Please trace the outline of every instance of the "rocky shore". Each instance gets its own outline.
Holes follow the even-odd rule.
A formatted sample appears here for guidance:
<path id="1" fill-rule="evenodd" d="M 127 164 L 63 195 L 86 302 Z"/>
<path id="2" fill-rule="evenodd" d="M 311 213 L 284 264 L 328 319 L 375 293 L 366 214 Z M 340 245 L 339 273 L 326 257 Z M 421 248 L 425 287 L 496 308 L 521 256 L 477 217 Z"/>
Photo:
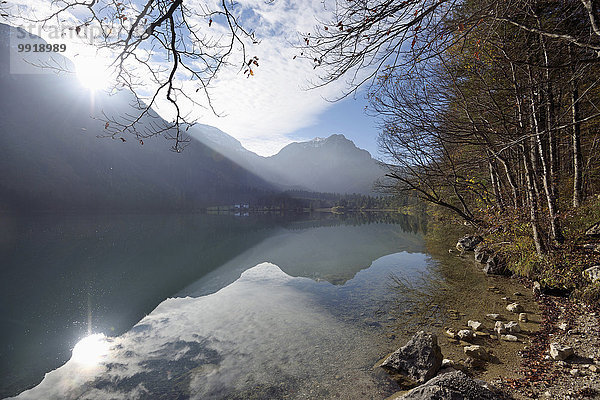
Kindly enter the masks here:
<path id="1" fill-rule="evenodd" d="M 418 332 L 403 346 L 380 362 L 376 367 L 385 369 L 404 389 L 388 399 L 492 399 L 512 398 L 517 399 L 569 399 L 600 398 L 600 310 L 596 307 L 581 304 L 545 293 L 537 282 L 518 281 L 507 277 L 508 271 L 501 258 L 481 246 L 483 239 L 477 236 L 468 236 L 458 240 L 457 249 L 449 252 L 467 259 L 473 256 L 464 253 L 473 252 L 476 265 L 482 265 L 482 279 L 491 279 L 487 290 L 497 301 L 488 301 L 489 305 L 476 313 L 472 310 L 447 310 L 449 323 L 436 331 Z"/>

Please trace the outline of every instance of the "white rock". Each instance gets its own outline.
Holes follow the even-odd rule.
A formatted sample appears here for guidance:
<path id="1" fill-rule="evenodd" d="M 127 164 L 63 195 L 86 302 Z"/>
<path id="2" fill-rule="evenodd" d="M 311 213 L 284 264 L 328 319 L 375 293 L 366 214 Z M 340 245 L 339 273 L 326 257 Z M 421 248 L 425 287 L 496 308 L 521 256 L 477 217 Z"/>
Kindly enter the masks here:
<path id="1" fill-rule="evenodd" d="M 524 310 L 523 306 L 518 303 L 514 302 L 516 303 L 512 303 L 506 306 L 506 309 L 510 312 L 516 313 L 520 313 L 524 312 Z"/>
<path id="2" fill-rule="evenodd" d="M 495 325 L 494 330 L 498 335 L 504 334 L 506 331 L 504 323 L 501 321 L 496 321 Z"/>
<path id="3" fill-rule="evenodd" d="M 444 332 L 446 336 L 453 339 L 456 338 L 456 331 L 454 329 L 450 328 L 449 328 L 444 331 Z"/>
<path id="4" fill-rule="evenodd" d="M 470 319 L 467 323 L 467 324 L 473 331 L 477 331 L 482 327 L 482 323 L 477 321 L 471 320 Z"/>
<path id="5" fill-rule="evenodd" d="M 492 314 L 487 314 L 486 317 L 494 321 L 498 321 L 502 319 L 503 318 L 499 315 L 501 314 L 490 313 Z"/>
<path id="6" fill-rule="evenodd" d="M 528 317 L 527 313 L 522 312 L 524 313 L 519 313 L 519 317 L 518 318 L 520 322 L 528 322 Z"/>
<path id="7" fill-rule="evenodd" d="M 501 339 L 507 341 L 513 342 L 517 342 L 518 340 L 518 338 L 516 336 L 512 335 L 508 334 L 510 335 L 501 335 Z"/>
<path id="8" fill-rule="evenodd" d="M 558 325 L 558 328 L 564 331 L 566 331 L 568 327 L 568 324 L 565 322 L 563 322 Z"/>
<path id="9" fill-rule="evenodd" d="M 441 368 L 453 367 L 455 363 L 454 362 L 453 360 L 449 359 L 443 359 L 442 362 Z"/>
<path id="10" fill-rule="evenodd" d="M 584 278 L 585 277 L 590 280 L 594 283 L 598 281 L 600 281 L 600 266 L 595 266 L 588 268 L 583 271 Z"/>

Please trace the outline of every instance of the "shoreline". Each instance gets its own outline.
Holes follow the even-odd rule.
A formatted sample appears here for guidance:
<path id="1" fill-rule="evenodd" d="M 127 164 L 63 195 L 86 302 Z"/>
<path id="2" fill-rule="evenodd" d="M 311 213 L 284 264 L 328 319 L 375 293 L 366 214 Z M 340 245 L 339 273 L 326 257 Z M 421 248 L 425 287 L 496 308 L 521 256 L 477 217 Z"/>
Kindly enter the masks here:
<path id="1" fill-rule="evenodd" d="M 561 297 L 552 296 L 532 290 L 533 282 L 523 278 L 518 279 L 502 276 L 486 275 L 482 270 L 481 265 L 474 260 L 472 251 L 461 254 L 433 252 L 441 265 L 449 262 L 456 268 L 459 263 L 463 273 L 476 278 L 487 286 L 487 296 L 482 296 L 483 305 L 474 304 L 465 299 L 454 307 L 451 301 L 445 311 L 446 321 L 441 327 L 428 327 L 437 337 L 444 359 L 449 359 L 453 368 L 467 372 L 469 376 L 482 380 L 518 400 L 545 398 L 560 399 L 600 398 L 600 306 L 593 307 Z M 485 314 L 499 313 L 504 324 L 511 320 L 518 321 L 522 331 L 516 334 L 518 341 L 512 342 L 502 340 L 494 334 L 494 323 Z M 467 324 L 469 320 L 482 322 L 481 333 L 467 342 L 447 334 L 448 330 L 470 329 Z M 575 355 L 563 361 L 553 360 L 549 353 L 550 343 L 566 344 L 573 347 Z M 493 361 L 474 360 L 464 354 L 463 348 L 475 344 L 489 351 Z M 515 301 L 521 303 L 527 315 L 527 322 L 519 321 L 519 315 L 506 311 L 506 305 Z M 404 389 L 386 399 L 399 399 L 409 391 Z M 437 244 L 447 248 L 447 240 L 440 240 Z"/>

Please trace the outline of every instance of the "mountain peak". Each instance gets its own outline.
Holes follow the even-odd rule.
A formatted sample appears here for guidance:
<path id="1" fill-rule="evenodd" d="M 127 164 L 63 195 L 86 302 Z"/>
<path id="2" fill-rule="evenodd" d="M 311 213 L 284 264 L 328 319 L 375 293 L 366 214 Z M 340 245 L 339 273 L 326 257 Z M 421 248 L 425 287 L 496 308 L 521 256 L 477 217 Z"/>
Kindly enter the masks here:
<path id="1" fill-rule="evenodd" d="M 343 134 L 333 134 L 328 137 L 317 137 L 307 142 L 312 143 L 319 143 L 321 144 L 327 142 L 346 141 L 351 142 L 350 140 L 346 138 Z"/>

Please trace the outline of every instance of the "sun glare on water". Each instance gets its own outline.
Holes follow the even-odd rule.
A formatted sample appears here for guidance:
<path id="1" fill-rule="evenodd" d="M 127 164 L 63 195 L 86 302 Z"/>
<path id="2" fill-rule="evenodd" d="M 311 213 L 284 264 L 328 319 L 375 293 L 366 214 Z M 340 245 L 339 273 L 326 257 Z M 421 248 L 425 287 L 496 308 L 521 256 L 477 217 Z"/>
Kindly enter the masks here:
<path id="1" fill-rule="evenodd" d="M 104 334 L 98 333 L 100 334 L 93 334 L 84 338 L 77 343 L 73 349 L 72 354 L 72 360 L 77 363 L 86 366 L 94 366 L 100 363 L 101 360 L 108 354 L 109 344 Z"/>
<path id="2" fill-rule="evenodd" d="M 105 89 L 109 86 L 110 76 L 107 67 L 97 59 L 90 58 L 88 59 L 80 59 L 76 61 L 76 73 L 79 80 L 82 85 L 92 91 Z"/>

